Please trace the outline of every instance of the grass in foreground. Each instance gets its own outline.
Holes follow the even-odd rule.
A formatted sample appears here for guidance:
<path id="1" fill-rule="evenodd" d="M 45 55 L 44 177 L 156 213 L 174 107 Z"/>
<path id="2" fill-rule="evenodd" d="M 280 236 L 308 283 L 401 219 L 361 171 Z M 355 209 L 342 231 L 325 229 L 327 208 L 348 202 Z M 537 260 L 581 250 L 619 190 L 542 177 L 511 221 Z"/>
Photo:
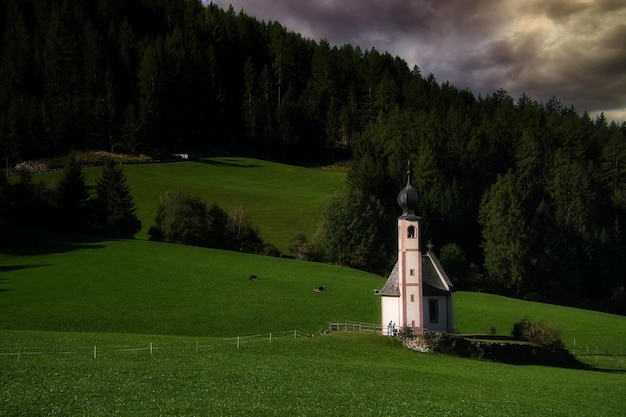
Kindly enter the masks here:
<path id="1" fill-rule="evenodd" d="M 230 341 L 218 338 L 189 338 L 164 336 L 0 331 L 0 346 L 25 346 L 19 361 L 13 356 L 0 356 L 0 403 L 6 415 L 285 415 L 343 415 L 358 416 L 381 415 L 439 415 L 524 416 L 619 415 L 624 411 L 625 374 L 531 366 L 516 366 L 430 354 L 418 354 L 397 346 L 390 338 L 374 335 L 335 333 L 322 337 L 286 339 L 246 344 L 237 349 Z M 58 347 L 69 353 L 51 352 L 52 346 Z M 97 357 L 93 358 L 93 345 L 99 345 Z M 154 347 L 152 355 L 146 348 L 151 341 Z M 28 356 L 38 349 L 43 353 Z"/>

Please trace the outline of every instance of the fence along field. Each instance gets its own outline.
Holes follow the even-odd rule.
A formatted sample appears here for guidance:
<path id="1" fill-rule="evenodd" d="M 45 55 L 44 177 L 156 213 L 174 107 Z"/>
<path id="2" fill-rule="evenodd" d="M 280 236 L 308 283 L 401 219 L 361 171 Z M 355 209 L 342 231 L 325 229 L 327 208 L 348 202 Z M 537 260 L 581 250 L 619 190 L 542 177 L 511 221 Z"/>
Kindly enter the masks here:
<path id="1" fill-rule="evenodd" d="M 18 362 L 32 356 L 61 355 L 66 356 L 75 355 L 97 359 L 99 355 L 111 358 L 118 354 L 123 354 L 131 352 L 143 352 L 151 354 L 166 354 L 170 352 L 189 354 L 199 354 L 218 345 L 232 345 L 238 348 L 246 344 L 263 342 L 270 343 L 283 339 L 294 339 L 300 337 L 312 338 L 316 335 L 294 330 L 247 335 L 243 335 L 220 339 L 216 338 L 207 339 L 202 341 L 174 343 L 172 341 L 155 343 L 151 342 L 141 345 L 116 345 L 72 346 L 0 346 L 0 357 L 15 358 Z M 622 369 L 626 371 L 626 358 L 623 347 L 600 347 L 600 345 L 590 346 L 577 346 L 574 338 L 570 352 L 580 361 L 587 364 L 592 364 L 599 368 L 610 369 Z M 379 324 L 354 321 L 330 321 L 326 330 L 318 332 L 318 337 L 334 331 L 344 331 L 375 334 L 382 334 L 383 326 Z"/>
<path id="2" fill-rule="evenodd" d="M 30 345 L 22 346 L 0 346 L 0 357 L 15 358 L 18 362 L 32 356 L 60 355 L 65 356 L 75 355 L 97 359 L 99 355 L 111 357 L 117 354 L 122 354 L 132 352 L 142 352 L 151 354 L 173 352 L 183 352 L 187 354 L 200 353 L 221 344 L 234 345 L 238 347 L 244 344 L 258 342 L 274 342 L 281 339 L 294 339 L 298 337 L 311 337 L 313 335 L 293 330 L 264 334 L 248 335 L 222 339 L 214 338 L 201 341 L 176 343 L 170 342 L 150 342 L 146 345 L 111 345 L 77 346 Z"/>
<path id="3" fill-rule="evenodd" d="M 180 344 L 150 342 L 146 345 L 121 345 L 65 346 L 42 345 L 36 346 L 0 346 L 0 357 L 13 357 L 18 361 L 26 359 L 30 356 L 57 355 L 71 355 L 90 356 L 94 359 L 103 354 L 110 356 L 117 353 L 140 352 L 147 352 L 151 354 L 171 351 L 193 353 L 199 353 L 204 349 L 209 349 L 223 343 L 239 347 L 245 344 L 261 342 L 270 342 L 282 339 L 294 339 L 300 337 L 314 337 L 315 335 L 295 330 L 288 330 L 261 334 L 237 336 L 222 339 L 214 338 L 202 341 L 180 343 Z M 328 331 L 337 331 L 380 332 L 382 326 L 376 324 L 357 322 L 328 322 Z M 320 332 L 319 336 L 327 333 Z"/>

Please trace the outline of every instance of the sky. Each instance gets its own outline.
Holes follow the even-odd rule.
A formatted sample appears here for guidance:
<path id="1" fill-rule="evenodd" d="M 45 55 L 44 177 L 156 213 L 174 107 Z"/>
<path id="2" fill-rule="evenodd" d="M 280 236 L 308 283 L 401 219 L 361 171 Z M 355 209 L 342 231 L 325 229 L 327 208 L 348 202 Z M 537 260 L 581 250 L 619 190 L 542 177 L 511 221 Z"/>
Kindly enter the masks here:
<path id="1" fill-rule="evenodd" d="M 568 107 L 573 105 L 580 115 L 586 110 L 594 119 L 603 111 L 608 120 L 626 121 L 626 0 L 310 0 L 212 0 L 216 4 L 226 9 L 231 3 L 236 12 L 242 11 L 261 20 L 276 20 L 288 29 L 315 40 L 325 39 L 332 45 L 351 44 L 365 50 L 375 48 L 381 53 L 386 51 L 405 60 L 411 69 L 416 64 L 424 77 L 432 73 L 440 84 L 446 80 L 461 90 L 467 88 L 475 94 L 488 95 L 502 87 L 516 100 L 523 92 L 538 102 L 545 102 L 554 95 Z"/>

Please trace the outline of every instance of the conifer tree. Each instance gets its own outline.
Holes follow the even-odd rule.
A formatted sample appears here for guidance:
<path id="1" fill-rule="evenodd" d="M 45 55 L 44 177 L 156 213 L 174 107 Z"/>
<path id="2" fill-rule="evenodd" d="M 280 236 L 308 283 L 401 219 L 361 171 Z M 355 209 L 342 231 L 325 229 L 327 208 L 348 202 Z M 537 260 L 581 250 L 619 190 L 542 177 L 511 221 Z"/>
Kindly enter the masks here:
<path id="1" fill-rule="evenodd" d="M 82 170 L 77 161 L 75 154 L 71 153 L 68 159 L 65 166 L 63 175 L 57 188 L 57 198 L 58 206 L 62 220 L 66 225 L 74 227 L 79 225 L 85 219 L 86 213 L 86 208 L 89 197 L 89 195 Z"/>
<path id="2" fill-rule="evenodd" d="M 96 226 L 106 232 L 116 235 L 131 237 L 141 229 L 141 223 L 135 214 L 135 208 L 129 188 L 126 182 L 126 178 L 121 169 L 116 166 L 114 161 L 109 159 L 103 169 L 101 175 L 96 181 L 96 196 L 95 200 Z"/>

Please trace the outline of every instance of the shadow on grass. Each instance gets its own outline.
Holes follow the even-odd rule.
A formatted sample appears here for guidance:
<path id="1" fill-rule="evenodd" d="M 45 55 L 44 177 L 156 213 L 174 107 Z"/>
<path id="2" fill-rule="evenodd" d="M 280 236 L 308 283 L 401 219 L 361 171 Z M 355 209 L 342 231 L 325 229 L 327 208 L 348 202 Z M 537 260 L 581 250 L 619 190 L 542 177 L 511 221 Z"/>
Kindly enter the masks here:
<path id="1" fill-rule="evenodd" d="M 6 254 L 18 256 L 33 256 L 68 252 L 85 249 L 100 249 L 105 246 L 102 242 L 110 240 L 102 236 L 49 230 L 33 229 L 22 229 L 16 238 L 3 248 L 2 252 Z"/>
<path id="2" fill-rule="evenodd" d="M 575 369 L 587 371 L 597 372 L 601 373 L 618 374 L 626 374 L 626 370 L 620 369 L 612 369 L 596 367 L 593 366 L 580 363 L 580 365 L 576 367 L 570 367 L 570 369 Z"/>
<path id="3" fill-rule="evenodd" d="M 29 264 L 25 265 L 0 265 L 0 274 L 7 272 L 16 271 L 33 268 L 44 267 L 50 266 L 52 264 Z M 2 285 L 9 280 L 5 278 L 0 278 L 0 293 L 10 291 L 6 288 Z"/>
<path id="4" fill-rule="evenodd" d="M 41 267 L 48 266 L 52 265 L 50 264 L 28 264 L 26 265 L 1 265 L 0 268 L 0 273 L 26 269 Z M 2 283 L 3 279 L 0 279 L 0 283 Z"/>
<path id="5" fill-rule="evenodd" d="M 252 168 L 256 168 L 261 165 L 255 164 L 243 163 L 239 160 L 235 158 L 231 159 L 224 159 L 218 160 L 202 158 L 200 159 L 194 159 L 193 162 L 216 166 L 229 167 Z"/>

